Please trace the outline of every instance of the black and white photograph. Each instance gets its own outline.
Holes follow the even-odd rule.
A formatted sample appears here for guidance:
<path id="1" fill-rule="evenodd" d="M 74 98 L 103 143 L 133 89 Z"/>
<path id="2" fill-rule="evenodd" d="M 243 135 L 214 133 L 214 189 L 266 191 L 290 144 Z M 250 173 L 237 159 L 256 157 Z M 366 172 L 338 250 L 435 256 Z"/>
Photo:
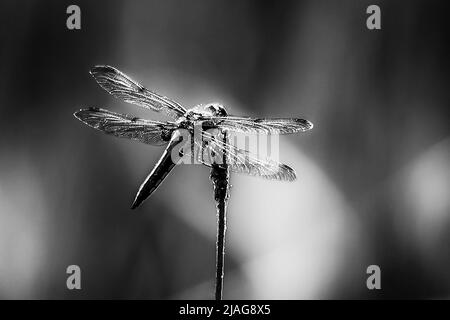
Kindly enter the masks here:
<path id="1" fill-rule="evenodd" d="M 450 145 L 448 71 L 448 12 L 445 1 L 331 0 L 199 0 L 0 1 L 0 300 L 179 300 L 174 314 L 205 317 L 246 315 L 263 318 L 274 312 L 278 300 L 450 300 Z M 209 303 L 223 301 L 219 310 Z"/>

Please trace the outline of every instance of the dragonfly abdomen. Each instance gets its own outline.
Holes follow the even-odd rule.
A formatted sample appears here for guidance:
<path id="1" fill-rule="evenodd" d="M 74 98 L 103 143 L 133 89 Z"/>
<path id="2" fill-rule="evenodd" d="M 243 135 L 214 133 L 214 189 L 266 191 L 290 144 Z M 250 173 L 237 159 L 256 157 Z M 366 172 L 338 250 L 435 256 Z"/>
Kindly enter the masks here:
<path id="1" fill-rule="evenodd" d="M 151 172 L 147 177 L 140 187 L 140 188 L 132 205 L 132 209 L 135 209 L 137 207 L 153 193 L 170 172 L 174 168 L 176 164 L 172 159 L 172 151 L 180 142 L 182 138 L 176 131 L 173 136 L 161 157 Z"/>

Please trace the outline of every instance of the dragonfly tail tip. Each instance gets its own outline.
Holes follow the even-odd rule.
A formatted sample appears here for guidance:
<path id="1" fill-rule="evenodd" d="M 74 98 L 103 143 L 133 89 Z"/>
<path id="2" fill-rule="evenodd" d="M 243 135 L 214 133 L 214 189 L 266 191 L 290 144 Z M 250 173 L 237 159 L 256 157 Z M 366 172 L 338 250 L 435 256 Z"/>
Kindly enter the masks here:
<path id="1" fill-rule="evenodd" d="M 136 209 L 139 205 L 139 203 L 135 202 L 134 201 L 131 207 L 132 210 Z"/>

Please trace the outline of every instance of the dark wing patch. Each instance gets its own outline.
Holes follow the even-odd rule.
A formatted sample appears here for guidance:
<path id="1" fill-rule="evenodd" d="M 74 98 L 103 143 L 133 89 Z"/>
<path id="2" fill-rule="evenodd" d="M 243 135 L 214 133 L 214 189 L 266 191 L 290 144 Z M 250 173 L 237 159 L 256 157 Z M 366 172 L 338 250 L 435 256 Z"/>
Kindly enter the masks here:
<path id="1" fill-rule="evenodd" d="M 98 108 L 90 108 L 88 109 L 83 109 L 74 113 L 75 117 L 87 125 L 103 132 L 117 137 L 126 138 L 139 141 L 151 145 L 164 145 L 168 143 L 174 130 L 178 128 L 175 123 L 167 122 L 163 122 L 147 120 Z"/>

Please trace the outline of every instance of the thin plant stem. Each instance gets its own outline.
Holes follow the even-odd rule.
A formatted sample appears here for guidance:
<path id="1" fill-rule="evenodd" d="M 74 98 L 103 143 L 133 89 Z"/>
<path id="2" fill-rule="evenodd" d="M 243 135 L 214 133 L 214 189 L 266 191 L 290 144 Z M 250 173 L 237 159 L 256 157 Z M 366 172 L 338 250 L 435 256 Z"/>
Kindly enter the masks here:
<path id="1" fill-rule="evenodd" d="M 222 299 L 224 268 L 225 241 L 226 225 L 226 212 L 229 195 L 229 171 L 228 167 L 213 166 L 211 174 L 211 179 L 213 183 L 217 212 L 217 219 L 218 223 L 217 230 L 216 257 L 216 276 L 215 299 L 220 300 Z"/>
<path id="2" fill-rule="evenodd" d="M 216 285 L 215 296 L 216 300 L 222 300 L 223 285 L 223 281 L 224 271 L 223 273 L 224 265 L 224 249 L 225 243 L 226 221 L 226 211 L 224 203 L 222 202 L 217 204 L 218 208 L 218 226 L 217 230 L 216 259 Z"/>
<path id="3" fill-rule="evenodd" d="M 215 296 L 215 300 L 222 300 L 223 287 L 224 269 L 225 242 L 226 224 L 226 214 L 227 204 L 229 197 L 229 186 L 230 175 L 229 168 L 225 163 L 221 165 L 213 164 L 210 178 L 213 184 L 217 211 L 217 223 L 218 221 L 217 230 L 216 255 L 216 273 Z"/>

